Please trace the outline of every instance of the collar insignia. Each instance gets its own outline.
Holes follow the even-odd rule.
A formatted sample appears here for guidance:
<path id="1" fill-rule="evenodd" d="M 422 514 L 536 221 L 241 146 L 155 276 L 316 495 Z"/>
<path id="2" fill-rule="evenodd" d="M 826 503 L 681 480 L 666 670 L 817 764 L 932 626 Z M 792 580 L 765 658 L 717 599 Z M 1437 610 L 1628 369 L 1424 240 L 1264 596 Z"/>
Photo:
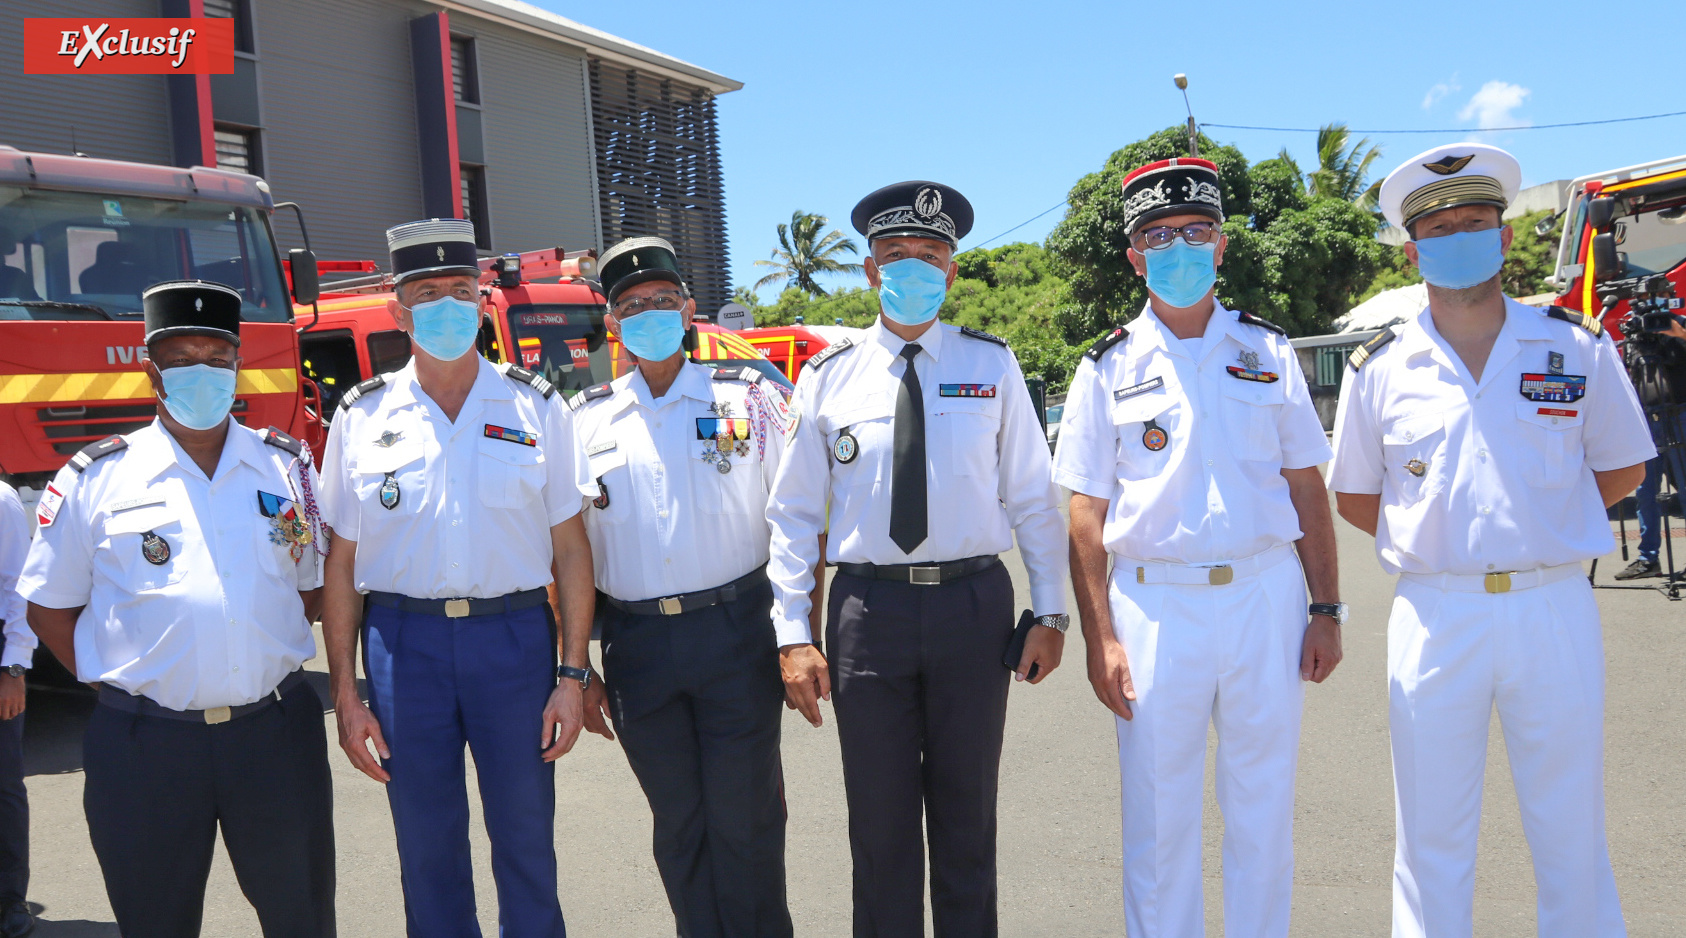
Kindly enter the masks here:
<path id="1" fill-rule="evenodd" d="M 1422 164 L 1424 168 L 1439 175 L 1446 176 L 1458 173 L 1473 159 L 1474 154 L 1459 157 L 1448 155 L 1435 162 Z"/>

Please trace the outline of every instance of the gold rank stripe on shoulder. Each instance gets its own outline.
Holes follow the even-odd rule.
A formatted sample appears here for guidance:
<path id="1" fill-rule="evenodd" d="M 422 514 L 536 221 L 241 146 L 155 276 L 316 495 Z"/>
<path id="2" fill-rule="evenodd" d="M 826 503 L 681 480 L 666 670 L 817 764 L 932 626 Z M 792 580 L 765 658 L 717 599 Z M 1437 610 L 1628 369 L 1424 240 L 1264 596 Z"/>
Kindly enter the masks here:
<path id="1" fill-rule="evenodd" d="M 24 374 L 0 375 L 0 404 L 38 403 L 76 401 L 141 399 L 154 397 L 145 372 L 124 371 L 120 372 Z M 297 370 L 289 368 L 272 369 L 245 369 L 238 373 L 236 393 L 242 395 L 261 394 L 297 394 L 298 384 Z"/>
<path id="2" fill-rule="evenodd" d="M 1580 327 L 1596 337 L 1601 337 L 1604 331 L 1601 323 L 1596 317 L 1579 310 L 1556 306 L 1547 307 L 1546 313 L 1549 317 L 1570 323 Z"/>
<path id="3" fill-rule="evenodd" d="M 1384 328 L 1382 332 L 1361 345 L 1353 349 L 1348 360 L 1354 371 L 1361 369 L 1366 362 L 1378 351 L 1397 336 L 1391 328 Z"/>

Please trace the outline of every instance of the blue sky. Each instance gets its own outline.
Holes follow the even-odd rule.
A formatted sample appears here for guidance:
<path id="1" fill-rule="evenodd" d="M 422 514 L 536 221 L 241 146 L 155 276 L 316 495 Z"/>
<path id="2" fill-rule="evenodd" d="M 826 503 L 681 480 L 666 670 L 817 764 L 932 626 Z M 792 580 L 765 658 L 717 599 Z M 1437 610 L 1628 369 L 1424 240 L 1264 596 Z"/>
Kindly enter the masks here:
<path id="1" fill-rule="evenodd" d="M 973 247 L 1060 202 L 1072 184 L 1119 147 L 1186 118 L 1171 75 L 1187 73 L 1195 117 L 1204 122 L 1312 128 L 1337 119 L 1356 129 L 1469 128 L 1457 134 L 1371 135 L 1383 149 L 1380 174 L 1431 145 L 1479 138 L 1515 152 L 1528 185 L 1686 153 L 1686 116 L 1625 124 L 1470 136 L 1481 128 L 1634 116 L 1686 109 L 1686 79 L 1664 52 L 1596 36 L 1605 29 L 1582 3 L 1534 2 L 1425 4 L 1301 2 L 1275 9 L 1257 3 L 863 3 L 650 1 L 617 4 L 534 1 L 565 16 L 741 80 L 745 87 L 718 100 L 733 283 L 750 284 L 765 272 L 752 265 L 775 246 L 775 227 L 797 209 L 823 214 L 849 235 L 848 213 L 861 196 L 884 184 L 914 177 L 941 180 L 965 193 L 976 208 L 976 225 L 961 247 Z M 1305 167 L 1315 163 L 1314 134 L 1208 129 L 1207 134 L 1261 160 L 1286 147 Z M 1642 30 L 1653 37 L 1686 35 L 1686 3 L 1646 3 Z M 1061 208 L 997 241 L 1041 240 L 1063 215 Z"/>

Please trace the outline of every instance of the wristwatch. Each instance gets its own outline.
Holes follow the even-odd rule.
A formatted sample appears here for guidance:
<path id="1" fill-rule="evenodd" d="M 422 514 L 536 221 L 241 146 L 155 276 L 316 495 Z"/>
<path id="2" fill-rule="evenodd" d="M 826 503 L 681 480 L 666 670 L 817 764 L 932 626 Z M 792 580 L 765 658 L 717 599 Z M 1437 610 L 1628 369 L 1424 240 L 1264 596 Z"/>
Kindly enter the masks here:
<path id="1" fill-rule="evenodd" d="M 1070 623 L 1070 616 L 1066 614 L 1050 614 L 1035 618 L 1035 624 L 1052 629 L 1063 634 L 1067 631 Z"/>
<path id="2" fill-rule="evenodd" d="M 28 669 L 25 665 L 15 663 L 5 667 L 5 672 L 11 676 L 17 678 L 23 678 Z"/>
<path id="3" fill-rule="evenodd" d="M 1348 620 L 1348 605 L 1343 602 L 1337 603 L 1310 603 L 1309 612 L 1311 616 L 1327 616 L 1335 619 L 1339 625 L 1345 625 Z"/>
<path id="4" fill-rule="evenodd" d="M 557 677 L 576 680 L 581 684 L 582 690 L 588 689 L 591 683 L 592 673 L 589 668 L 577 668 L 564 665 L 557 667 Z"/>

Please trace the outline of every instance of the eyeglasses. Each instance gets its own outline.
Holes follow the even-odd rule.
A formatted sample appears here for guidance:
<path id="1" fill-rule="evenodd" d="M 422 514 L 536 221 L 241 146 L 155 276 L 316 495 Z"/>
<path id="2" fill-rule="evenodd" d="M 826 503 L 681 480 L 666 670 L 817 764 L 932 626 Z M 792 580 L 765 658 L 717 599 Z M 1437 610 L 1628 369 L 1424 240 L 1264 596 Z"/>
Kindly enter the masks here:
<path id="1" fill-rule="evenodd" d="M 1188 224 L 1177 228 L 1160 226 L 1146 229 L 1138 233 L 1130 239 L 1130 244 L 1139 252 L 1151 249 L 1160 249 L 1169 245 L 1174 238 L 1180 235 L 1185 242 L 1191 245 L 1205 244 L 1214 240 L 1221 232 L 1219 224 L 1209 221 L 1202 221 Z"/>
<path id="2" fill-rule="evenodd" d="M 651 309 L 666 311 L 681 309 L 686 299 L 679 293 L 665 291 L 621 300 L 612 307 L 618 317 L 624 318 L 637 315 Z"/>

